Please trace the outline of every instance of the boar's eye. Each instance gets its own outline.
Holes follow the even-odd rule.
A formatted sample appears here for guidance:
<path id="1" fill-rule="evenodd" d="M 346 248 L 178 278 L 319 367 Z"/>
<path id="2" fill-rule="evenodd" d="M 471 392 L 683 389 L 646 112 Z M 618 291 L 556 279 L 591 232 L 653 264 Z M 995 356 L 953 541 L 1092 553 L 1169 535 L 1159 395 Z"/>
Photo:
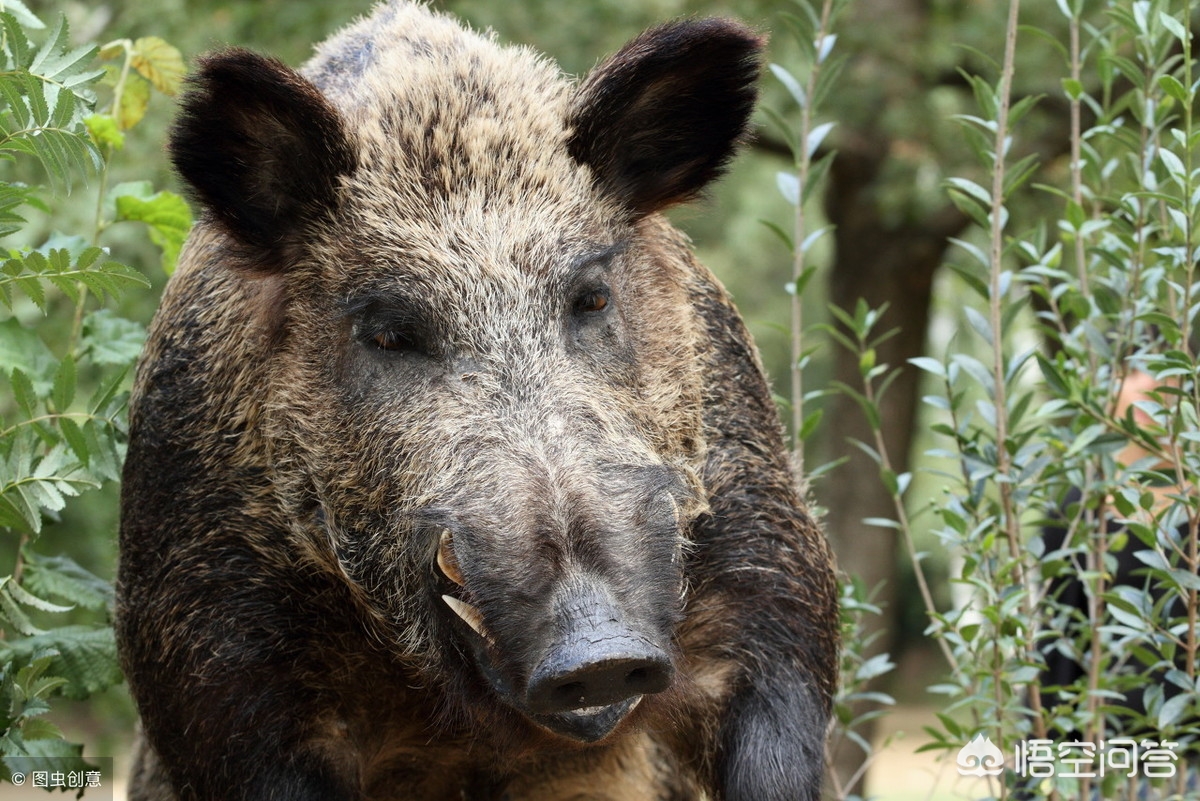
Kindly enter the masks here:
<path id="1" fill-rule="evenodd" d="M 607 288 L 600 288 L 587 291 L 579 295 L 574 304 L 574 311 L 578 314 L 600 313 L 606 310 L 610 304 L 610 295 Z"/>
<path id="2" fill-rule="evenodd" d="M 413 351 L 419 349 L 413 339 L 400 332 L 391 330 L 377 332 L 371 339 L 380 350 L 391 351 Z"/>
<path id="3" fill-rule="evenodd" d="M 381 299 L 377 296 L 369 295 L 362 299 L 351 301 L 347 304 L 346 316 L 352 319 L 352 335 L 365 349 L 399 354 L 434 355 L 431 346 L 435 339 L 433 330 L 426 317 L 413 304 L 402 298 L 389 297 Z"/>

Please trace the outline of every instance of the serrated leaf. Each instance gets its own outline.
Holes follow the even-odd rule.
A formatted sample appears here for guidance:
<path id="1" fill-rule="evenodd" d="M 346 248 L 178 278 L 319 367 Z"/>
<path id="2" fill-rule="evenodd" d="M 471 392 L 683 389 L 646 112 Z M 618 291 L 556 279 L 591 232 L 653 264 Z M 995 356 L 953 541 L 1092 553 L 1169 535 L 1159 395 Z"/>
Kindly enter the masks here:
<path id="1" fill-rule="evenodd" d="M 103 609 L 114 601 L 114 594 L 112 585 L 84 568 L 65 555 L 45 556 L 31 552 L 27 558 L 23 583 L 31 590 L 47 596 L 60 598 L 87 609 Z"/>
<path id="2" fill-rule="evenodd" d="M 16 318 L 0 322 L 0 370 L 10 375 L 15 370 L 20 370 L 27 378 L 37 397 L 49 392 L 56 365 L 54 355 L 35 332 L 21 325 Z"/>
<path id="3" fill-rule="evenodd" d="M 74 625 L 55 629 L 9 643 L 14 657 L 22 662 L 41 650 L 51 649 L 58 652 L 51 667 L 52 672 L 67 679 L 65 694 L 73 698 L 83 698 L 119 683 L 122 677 L 117 662 L 116 646 L 112 629 Z"/>
<path id="4" fill-rule="evenodd" d="M 86 353 L 92 363 L 104 366 L 126 366 L 135 362 L 145 342 L 146 332 L 142 324 L 121 317 L 109 309 L 99 309 L 85 317 L 82 328 L 81 345 L 82 352 Z"/>
<path id="5" fill-rule="evenodd" d="M 134 44 L 131 64 L 140 74 L 148 80 L 161 92 L 170 96 L 176 95 L 181 85 L 186 69 L 181 52 L 159 37 L 151 36 L 137 39 Z"/>
<path id="6" fill-rule="evenodd" d="M 90 457 L 89 470 L 93 477 L 98 480 L 118 480 L 120 476 L 120 456 L 117 450 L 117 444 L 114 438 L 110 436 L 100 438 L 97 426 L 89 426 L 84 431 Z"/>
<path id="7" fill-rule="evenodd" d="M 88 406 L 89 413 L 94 415 L 107 413 L 106 409 L 117 397 L 129 371 L 129 366 L 119 371 L 116 371 L 99 386 L 89 401 Z"/>
<path id="8" fill-rule="evenodd" d="M 15 581 L 9 581 L 5 586 L 6 590 L 11 593 L 13 599 L 21 605 L 45 612 L 56 613 L 64 613 L 72 610 L 73 606 L 64 606 L 52 603 L 32 594 Z"/>
<path id="9" fill-rule="evenodd" d="M 0 617 L 19 634 L 29 637 L 43 634 L 42 630 L 34 626 L 24 611 L 20 609 L 8 590 L 9 580 L 0 590 Z"/>
<path id="10" fill-rule="evenodd" d="M 66 412 L 74 399 L 77 378 L 74 358 L 68 353 L 60 362 L 55 374 L 51 397 L 55 410 L 60 413 Z"/>
<path id="11" fill-rule="evenodd" d="M 58 420 L 59 430 L 71 451 L 84 467 L 88 466 L 89 458 L 86 441 L 78 424 L 69 417 L 63 417 Z"/>
<path id="12" fill-rule="evenodd" d="M 25 720 L 21 727 L 23 739 L 28 742 L 63 740 L 63 733 L 55 724 L 42 718 L 31 718 Z M 54 682 L 57 688 L 66 684 L 65 680 L 59 679 Z"/>
<path id="13" fill-rule="evenodd" d="M 4 0 L 3 5 L 4 12 L 12 15 L 17 23 L 26 28 L 34 30 L 43 30 L 47 26 L 20 0 Z"/>
<path id="14" fill-rule="evenodd" d="M 10 385 L 13 391 L 13 395 L 23 413 L 28 417 L 33 417 L 36 413 L 38 399 L 32 383 L 24 372 L 18 368 L 14 368 L 9 377 Z"/>
<path id="15" fill-rule="evenodd" d="M 82 746 L 56 738 L 31 738 L 24 741 L 21 751 L 11 755 L 25 757 L 20 764 L 20 769 L 25 772 L 44 771 L 48 773 L 76 771 L 94 769 L 82 758 Z"/>
<path id="16" fill-rule="evenodd" d="M 69 88 L 95 80 L 102 74 L 102 70 L 87 70 L 98 50 L 98 46 L 90 45 L 70 48 L 70 36 L 66 18 L 62 16 L 51 33 L 28 66 L 29 72 L 40 77 L 49 83 Z M 80 100 L 90 100 L 90 95 L 81 93 Z"/>

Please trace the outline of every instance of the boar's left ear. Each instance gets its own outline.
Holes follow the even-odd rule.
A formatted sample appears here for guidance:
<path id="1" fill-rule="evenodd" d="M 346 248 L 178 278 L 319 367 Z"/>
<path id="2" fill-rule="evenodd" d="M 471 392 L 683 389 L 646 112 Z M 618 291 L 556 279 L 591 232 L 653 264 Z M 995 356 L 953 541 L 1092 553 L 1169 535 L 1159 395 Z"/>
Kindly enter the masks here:
<path id="1" fill-rule="evenodd" d="M 567 148 L 576 161 L 589 165 L 602 187 L 622 201 L 637 217 L 692 198 L 723 171 L 743 136 L 754 105 L 763 39 L 738 22 L 716 18 L 673 22 L 644 32 L 599 66 L 581 84 L 567 120 L 572 131 Z"/>
<path id="2" fill-rule="evenodd" d="M 231 49 L 204 57 L 183 98 L 180 116 L 171 131 L 169 147 L 173 164 L 212 217 L 232 236 L 244 255 L 245 266 L 265 273 L 283 268 L 294 255 L 307 226 L 336 203 L 338 176 L 353 173 L 356 160 L 339 113 L 310 81 L 280 62 L 245 50 Z"/>

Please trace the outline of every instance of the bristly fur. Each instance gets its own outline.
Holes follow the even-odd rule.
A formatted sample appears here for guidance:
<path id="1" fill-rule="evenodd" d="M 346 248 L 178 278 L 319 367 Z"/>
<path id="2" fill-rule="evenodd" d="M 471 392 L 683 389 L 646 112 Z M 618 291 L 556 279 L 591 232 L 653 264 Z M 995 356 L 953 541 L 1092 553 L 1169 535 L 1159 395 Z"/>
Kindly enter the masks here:
<path id="1" fill-rule="evenodd" d="M 695 196 L 721 172 L 746 133 L 762 39 L 732 20 L 683 20 L 645 32 L 576 85 L 531 50 L 505 47 L 421 6 L 395 0 L 331 38 L 301 70 L 235 48 L 202 59 L 171 136 L 171 155 L 203 210 L 153 324 L 134 390 L 123 494 L 117 625 L 120 654 L 145 728 L 129 797 L 151 801 L 342 799 L 558 801 L 565 798 L 743 801 L 810 799 L 819 791 L 821 747 L 836 677 L 838 615 L 830 552 L 796 490 L 774 405 L 754 347 L 726 292 L 692 255 L 686 239 L 656 211 Z M 566 640 L 589 598 L 621 635 L 660 648 L 670 686 L 642 701 L 596 742 L 570 738 L 527 706 L 537 666 Z"/>

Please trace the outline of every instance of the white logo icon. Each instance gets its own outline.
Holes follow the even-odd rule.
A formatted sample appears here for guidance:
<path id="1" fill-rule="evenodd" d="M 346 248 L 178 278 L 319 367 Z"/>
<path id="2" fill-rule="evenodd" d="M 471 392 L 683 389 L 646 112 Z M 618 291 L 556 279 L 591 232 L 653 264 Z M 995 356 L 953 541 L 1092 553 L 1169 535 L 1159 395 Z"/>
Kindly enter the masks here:
<path id="1" fill-rule="evenodd" d="M 960 750 L 957 757 L 957 769 L 961 776 L 998 776 L 1004 771 L 1004 757 L 1000 749 L 991 742 L 990 738 L 984 738 L 983 734 L 979 734 Z"/>

